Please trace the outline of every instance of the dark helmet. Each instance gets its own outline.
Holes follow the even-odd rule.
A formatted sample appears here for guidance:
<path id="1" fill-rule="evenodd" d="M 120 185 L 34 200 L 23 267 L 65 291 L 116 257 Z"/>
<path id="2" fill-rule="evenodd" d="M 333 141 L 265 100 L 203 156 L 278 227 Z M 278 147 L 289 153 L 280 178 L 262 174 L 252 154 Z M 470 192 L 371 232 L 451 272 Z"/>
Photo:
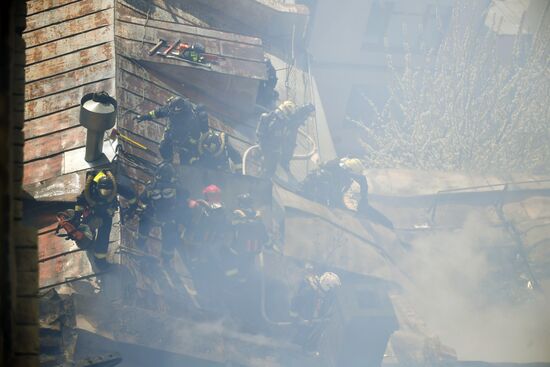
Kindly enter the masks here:
<path id="1" fill-rule="evenodd" d="M 199 152 L 201 155 L 206 153 L 214 156 L 218 156 L 224 151 L 225 147 L 225 134 L 222 132 L 217 132 L 210 130 L 208 132 L 201 134 L 199 142 Z"/>
<path id="2" fill-rule="evenodd" d="M 191 110 L 191 105 L 189 101 L 184 98 L 177 96 L 171 96 L 166 102 L 166 104 L 171 112 L 186 112 Z"/>
<path id="3" fill-rule="evenodd" d="M 172 183 L 176 181 L 176 175 L 175 170 L 172 164 L 168 162 L 162 162 L 158 167 L 155 173 L 155 181 L 158 183 Z"/>
<path id="4" fill-rule="evenodd" d="M 252 208 L 253 204 L 252 198 L 250 194 L 246 193 L 244 194 L 242 194 L 238 195 L 237 200 L 239 207 L 242 208 L 246 209 L 247 208 Z"/>
<path id="5" fill-rule="evenodd" d="M 198 53 L 204 53 L 205 51 L 205 49 L 204 45 L 198 42 L 194 42 L 191 46 L 190 49 Z"/>

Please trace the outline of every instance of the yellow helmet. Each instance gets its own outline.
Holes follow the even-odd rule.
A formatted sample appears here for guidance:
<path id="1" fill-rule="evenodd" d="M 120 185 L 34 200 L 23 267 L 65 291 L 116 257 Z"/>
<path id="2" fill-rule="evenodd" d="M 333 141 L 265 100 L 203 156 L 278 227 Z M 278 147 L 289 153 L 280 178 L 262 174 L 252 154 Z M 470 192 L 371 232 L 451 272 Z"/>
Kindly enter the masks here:
<path id="1" fill-rule="evenodd" d="M 345 157 L 340 160 L 340 167 L 345 168 L 343 169 L 349 170 L 355 174 L 361 175 L 365 169 L 365 168 L 362 163 L 358 158 L 349 158 Z"/>
<path id="2" fill-rule="evenodd" d="M 278 110 L 286 117 L 290 117 L 291 115 L 295 113 L 297 108 L 295 103 L 289 100 L 286 100 L 278 106 Z"/>

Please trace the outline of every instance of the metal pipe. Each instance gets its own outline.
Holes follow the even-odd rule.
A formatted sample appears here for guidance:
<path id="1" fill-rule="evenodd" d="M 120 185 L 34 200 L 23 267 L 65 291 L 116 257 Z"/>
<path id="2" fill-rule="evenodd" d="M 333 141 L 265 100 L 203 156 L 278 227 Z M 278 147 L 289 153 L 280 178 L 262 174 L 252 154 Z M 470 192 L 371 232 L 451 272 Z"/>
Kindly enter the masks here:
<path id="1" fill-rule="evenodd" d="M 110 96 L 105 92 L 100 92 L 96 93 L 89 93 L 82 97 L 80 105 L 80 124 L 87 129 L 85 160 L 90 163 L 97 160 L 102 157 L 103 140 L 105 131 L 112 128 L 115 125 L 117 104 L 116 100 Z"/>

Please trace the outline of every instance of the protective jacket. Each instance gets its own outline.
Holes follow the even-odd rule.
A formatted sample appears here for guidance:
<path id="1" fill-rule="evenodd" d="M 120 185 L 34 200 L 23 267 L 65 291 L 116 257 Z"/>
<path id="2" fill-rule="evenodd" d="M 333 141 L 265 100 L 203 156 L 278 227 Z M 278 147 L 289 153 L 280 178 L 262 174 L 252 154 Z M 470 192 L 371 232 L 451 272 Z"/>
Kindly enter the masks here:
<path id="1" fill-rule="evenodd" d="M 241 208 L 233 211 L 232 218 L 233 234 L 234 234 L 232 247 L 237 253 L 245 255 L 250 254 L 254 255 L 260 252 L 268 240 L 268 235 L 260 212 L 250 208 Z"/>
<path id="2" fill-rule="evenodd" d="M 138 117 L 138 120 L 150 120 L 160 118 L 168 118 L 168 123 L 159 149 L 162 157 L 167 161 L 171 161 L 173 157 L 174 149 L 177 149 L 180 156 L 180 162 L 184 164 L 189 164 L 191 159 L 197 156 L 197 146 L 201 133 L 208 131 L 208 116 L 203 106 L 199 105 L 195 106 L 188 99 L 180 97 L 173 97 L 167 101 L 165 105 L 149 112 L 148 114 Z"/>
<path id="3" fill-rule="evenodd" d="M 272 175 L 275 171 L 278 162 L 283 168 L 288 169 L 290 161 L 292 158 L 296 145 L 297 136 L 299 127 L 304 123 L 309 115 L 314 109 L 312 105 L 306 105 L 290 113 L 285 113 L 280 107 L 271 112 L 262 114 L 259 121 L 256 132 L 257 141 L 264 157 L 264 170 L 267 175 Z"/>
<path id="4" fill-rule="evenodd" d="M 359 211 L 368 203 L 367 199 L 368 187 L 367 178 L 363 175 L 354 173 L 342 167 L 340 158 L 321 164 L 319 168 L 310 173 L 304 180 L 302 184 L 302 194 L 310 199 L 328 206 L 337 207 L 345 207 L 343 201 L 343 195 L 351 186 L 354 181 L 360 186 L 361 196 Z"/>
<path id="5" fill-rule="evenodd" d="M 192 160 L 192 164 L 214 170 L 231 171 L 231 167 L 238 171 L 241 167 L 241 155 L 231 144 L 228 140 L 227 135 L 223 132 L 209 130 L 208 132 L 201 134 L 198 145 L 198 153 L 196 158 Z"/>

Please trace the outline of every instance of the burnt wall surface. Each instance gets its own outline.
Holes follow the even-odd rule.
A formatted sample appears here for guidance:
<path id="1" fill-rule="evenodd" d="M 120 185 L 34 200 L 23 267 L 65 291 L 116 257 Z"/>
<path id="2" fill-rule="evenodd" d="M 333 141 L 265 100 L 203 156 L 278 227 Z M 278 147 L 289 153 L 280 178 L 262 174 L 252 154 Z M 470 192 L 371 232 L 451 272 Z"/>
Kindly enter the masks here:
<path id="1" fill-rule="evenodd" d="M 4 56 L 0 60 L 0 213 L 0 239 L 2 246 L 0 252 L 0 366 L 39 366 L 38 358 L 37 263 L 36 235 L 30 230 L 24 228 L 22 224 L 22 185 L 23 135 L 22 131 L 24 83 L 25 45 L 21 35 L 25 26 L 26 5 L 24 1 L 4 1 L 0 29 L 0 39 Z"/>

